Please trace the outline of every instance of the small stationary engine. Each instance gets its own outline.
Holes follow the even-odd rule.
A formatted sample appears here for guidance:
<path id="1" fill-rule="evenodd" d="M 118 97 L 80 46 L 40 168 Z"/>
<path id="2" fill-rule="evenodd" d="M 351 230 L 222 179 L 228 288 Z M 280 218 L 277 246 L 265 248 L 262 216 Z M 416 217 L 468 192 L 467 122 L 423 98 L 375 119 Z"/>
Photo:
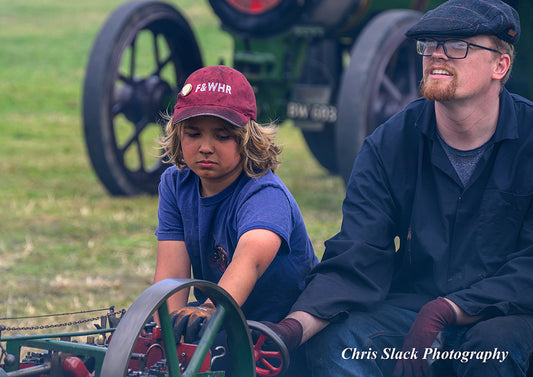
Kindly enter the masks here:
<path id="1" fill-rule="evenodd" d="M 177 377 L 181 376 L 196 377 L 225 377 L 225 371 L 211 371 L 212 361 L 226 353 L 231 363 L 233 377 L 275 376 L 285 371 L 289 363 L 289 354 L 282 340 L 266 326 L 260 323 L 245 320 L 241 310 L 229 294 L 215 284 L 204 281 L 188 279 L 167 279 L 152 285 L 136 299 L 127 311 L 115 312 L 111 308 L 94 330 L 80 332 L 2 337 L 0 325 L 0 377 Z M 197 344 L 176 344 L 166 300 L 178 291 L 193 288 L 200 290 L 215 303 L 216 309 Z M 221 349 L 212 344 L 221 329 L 225 330 L 228 349 Z M 162 327 L 156 326 L 152 315 L 157 312 Z M 23 348 L 32 350 L 22 356 Z M 251 331 L 258 335 L 252 340 Z M 211 355 L 212 346 L 217 354 Z M 268 343 L 268 350 L 262 348 Z M 273 351 L 272 344 L 277 350 Z"/>

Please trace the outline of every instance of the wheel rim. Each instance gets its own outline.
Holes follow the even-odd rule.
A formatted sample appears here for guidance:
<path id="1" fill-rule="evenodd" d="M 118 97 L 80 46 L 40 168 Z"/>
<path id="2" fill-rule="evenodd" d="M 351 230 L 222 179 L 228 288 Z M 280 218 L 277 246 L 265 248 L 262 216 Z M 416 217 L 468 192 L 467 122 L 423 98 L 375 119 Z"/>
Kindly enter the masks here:
<path id="1" fill-rule="evenodd" d="M 148 288 L 135 300 L 119 323 L 107 350 L 101 370 L 100 377 L 120 377 L 126 374 L 134 346 L 144 325 L 156 309 L 161 323 L 161 331 L 167 364 L 170 377 L 180 376 L 191 377 L 196 375 L 217 333 L 223 324 L 227 332 L 229 349 L 236 350 L 230 354 L 233 367 L 233 375 L 237 377 L 255 377 L 255 366 L 250 335 L 243 315 L 238 306 L 228 293 L 224 291 L 215 284 L 205 281 L 186 279 L 166 279 L 155 284 Z M 215 303 L 216 309 L 208 324 L 195 352 L 183 374 L 181 374 L 170 317 L 165 300 L 180 290 L 194 287 L 200 290 Z"/>

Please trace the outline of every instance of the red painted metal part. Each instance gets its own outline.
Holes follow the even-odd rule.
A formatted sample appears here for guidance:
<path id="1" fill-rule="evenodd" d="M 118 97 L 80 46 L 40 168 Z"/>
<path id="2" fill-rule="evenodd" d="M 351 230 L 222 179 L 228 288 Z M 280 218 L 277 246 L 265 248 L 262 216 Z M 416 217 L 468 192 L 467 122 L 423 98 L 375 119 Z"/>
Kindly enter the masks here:
<path id="1" fill-rule="evenodd" d="M 268 11 L 274 8 L 282 2 L 282 0 L 226 0 L 228 4 L 237 10 L 243 13 L 253 15 L 259 15 Z"/>

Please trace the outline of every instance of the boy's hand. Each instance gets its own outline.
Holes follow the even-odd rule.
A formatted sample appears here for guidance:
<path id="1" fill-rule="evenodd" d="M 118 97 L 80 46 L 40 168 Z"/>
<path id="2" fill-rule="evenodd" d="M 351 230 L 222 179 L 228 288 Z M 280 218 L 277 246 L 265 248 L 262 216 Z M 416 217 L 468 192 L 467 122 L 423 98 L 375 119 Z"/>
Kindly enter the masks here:
<path id="1" fill-rule="evenodd" d="M 456 323 L 457 317 L 456 313 L 450 304 L 443 297 L 438 298 L 425 304 L 418 314 L 413 324 L 405 338 L 402 349 L 404 351 L 408 351 L 414 348 L 418 351 L 418 357 L 415 359 L 403 360 L 399 360 L 396 365 L 394 372 L 394 376 L 415 377 L 420 377 L 429 376 L 427 360 L 422 358 L 425 348 L 431 347 L 438 334 L 448 326 Z"/>
<path id="2" fill-rule="evenodd" d="M 192 343 L 200 338 L 200 332 L 215 311 L 215 306 L 209 302 L 196 307 L 188 306 L 177 310 L 170 314 L 176 343 L 180 343 L 182 335 L 184 343 Z"/>

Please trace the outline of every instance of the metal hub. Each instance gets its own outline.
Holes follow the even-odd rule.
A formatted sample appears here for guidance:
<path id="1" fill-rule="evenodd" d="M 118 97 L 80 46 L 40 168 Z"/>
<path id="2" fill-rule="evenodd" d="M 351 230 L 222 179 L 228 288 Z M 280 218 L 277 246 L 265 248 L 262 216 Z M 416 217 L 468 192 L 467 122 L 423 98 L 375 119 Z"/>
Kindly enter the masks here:
<path id="1" fill-rule="evenodd" d="M 135 79 L 127 84 L 119 88 L 115 97 L 116 100 L 114 108 L 115 115 L 120 112 L 124 114 L 127 119 L 134 124 L 138 124 L 147 116 L 149 116 L 148 122 L 154 122 L 158 120 L 160 112 L 166 110 L 171 105 L 172 97 L 172 88 L 169 84 L 158 76 L 152 76 L 145 79 Z"/>

